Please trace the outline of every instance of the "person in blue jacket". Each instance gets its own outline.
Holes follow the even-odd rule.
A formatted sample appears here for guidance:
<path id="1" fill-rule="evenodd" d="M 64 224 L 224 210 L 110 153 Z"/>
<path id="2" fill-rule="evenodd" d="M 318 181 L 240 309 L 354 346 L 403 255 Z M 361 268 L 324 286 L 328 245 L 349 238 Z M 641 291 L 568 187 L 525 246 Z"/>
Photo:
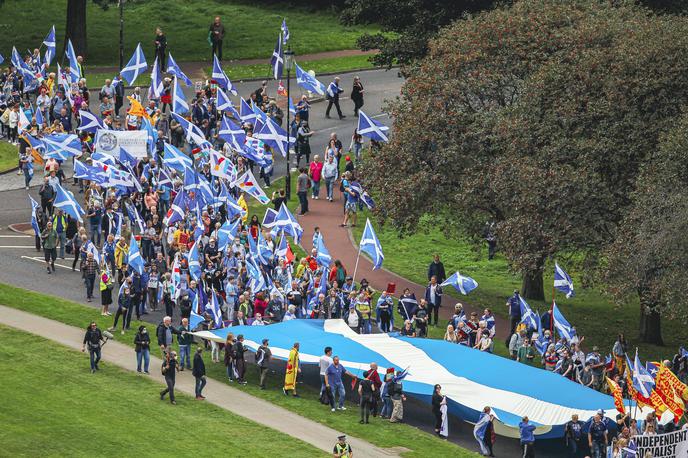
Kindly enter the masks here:
<path id="1" fill-rule="evenodd" d="M 536 428 L 533 424 L 529 423 L 529 420 L 527 416 L 524 416 L 519 424 L 520 438 L 520 443 L 522 447 L 523 451 L 523 458 L 535 458 L 534 448 L 534 444 L 535 440 L 534 436 L 534 432 Z"/>

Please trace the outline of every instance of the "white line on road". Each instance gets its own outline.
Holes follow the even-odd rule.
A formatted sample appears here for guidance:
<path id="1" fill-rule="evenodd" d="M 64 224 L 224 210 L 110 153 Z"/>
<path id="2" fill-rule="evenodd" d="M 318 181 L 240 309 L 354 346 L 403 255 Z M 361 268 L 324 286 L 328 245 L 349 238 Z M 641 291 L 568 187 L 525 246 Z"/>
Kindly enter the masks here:
<path id="1" fill-rule="evenodd" d="M 27 235 L 0 235 L 0 238 L 28 238 L 33 236 Z"/>
<path id="2" fill-rule="evenodd" d="M 45 259 L 40 257 L 33 257 L 25 256 L 21 256 L 21 258 L 35 261 L 40 262 L 44 264 L 45 263 Z M 62 268 L 71 270 L 71 266 L 65 266 L 58 263 L 55 264 L 55 265 Z"/>
<path id="3" fill-rule="evenodd" d="M 36 247 L 34 246 L 24 246 L 0 245 L 0 248 L 16 248 L 25 249 L 23 248 L 30 249 L 28 248 L 33 249 L 35 250 Z"/>

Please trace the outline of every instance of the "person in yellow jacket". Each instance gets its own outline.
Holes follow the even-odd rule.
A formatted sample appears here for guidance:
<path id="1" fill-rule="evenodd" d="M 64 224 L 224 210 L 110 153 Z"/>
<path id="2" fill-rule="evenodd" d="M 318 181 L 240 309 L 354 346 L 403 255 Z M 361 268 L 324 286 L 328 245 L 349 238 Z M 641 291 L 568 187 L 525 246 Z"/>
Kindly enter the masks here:
<path id="1" fill-rule="evenodd" d="M 118 241 L 115 247 L 115 265 L 118 271 L 118 282 L 121 283 L 124 275 L 124 271 L 127 265 L 127 259 L 129 248 L 125 238 L 121 237 Z"/>
<path id="2" fill-rule="evenodd" d="M 101 311 L 101 316 L 110 316 L 109 307 L 112 302 L 112 293 L 113 285 L 112 280 L 110 276 L 107 272 L 103 272 L 100 276 L 100 281 L 101 303 L 102 308 Z"/>
<path id="3" fill-rule="evenodd" d="M 245 195 L 243 192 L 237 201 L 238 205 L 244 210 L 244 214 L 242 218 L 242 223 L 246 224 L 248 220 L 248 205 L 246 201 L 244 195 Z"/>
<path id="4" fill-rule="evenodd" d="M 299 397 L 296 391 L 296 387 L 297 377 L 301 370 L 299 366 L 299 348 L 300 344 L 296 342 L 290 352 L 287 364 L 283 390 L 284 395 L 288 395 L 288 391 L 292 391 L 294 397 Z"/>

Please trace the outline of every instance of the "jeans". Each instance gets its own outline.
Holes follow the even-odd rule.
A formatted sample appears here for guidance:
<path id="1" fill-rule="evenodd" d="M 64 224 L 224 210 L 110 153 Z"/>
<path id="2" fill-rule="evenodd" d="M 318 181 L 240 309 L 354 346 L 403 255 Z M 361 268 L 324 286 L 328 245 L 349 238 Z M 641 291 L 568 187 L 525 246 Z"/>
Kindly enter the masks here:
<path id="1" fill-rule="evenodd" d="M 333 190 L 335 179 L 335 177 L 326 177 L 325 179 L 326 189 L 327 199 L 329 200 L 333 199 Z"/>
<path id="2" fill-rule="evenodd" d="M 95 279 L 95 274 L 87 274 L 85 277 L 85 281 L 87 298 L 89 299 L 93 298 L 93 294 Z"/>
<path id="3" fill-rule="evenodd" d="M 190 344 L 186 345 L 179 345 L 180 353 L 180 361 L 179 359 L 180 368 L 186 367 L 187 369 L 191 369 L 190 355 L 191 351 L 191 345 Z"/>
<path id="4" fill-rule="evenodd" d="M 195 377 L 195 393 L 196 397 L 198 397 L 202 396 L 202 391 L 205 386 L 207 382 L 205 375 L 200 377 Z"/>
<path id="5" fill-rule="evenodd" d="M 95 348 L 89 348 L 90 364 L 92 372 L 93 371 L 98 370 L 98 362 L 100 361 L 101 357 L 101 347 L 99 346 Z"/>
<path id="6" fill-rule="evenodd" d="M 321 374 L 320 376 L 321 384 L 319 395 L 322 397 L 323 392 L 326 390 L 325 377 L 325 376 Z"/>
<path id="7" fill-rule="evenodd" d="M 370 334 L 372 333 L 372 329 L 371 320 L 369 319 L 363 319 L 361 325 L 361 334 Z"/>
<path id="8" fill-rule="evenodd" d="M 360 162 L 361 159 L 362 143 L 355 142 L 353 146 L 353 148 L 357 163 Z"/>
<path id="9" fill-rule="evenodd" d="M 312 197 L 314 198 L 319 197 L 320 185 L 321 181 L 320 180 L 316 181 L 315 180 L 311 180 L 312 186 Z"/>
<path id="10" fill-rule="evenodd" d="M 300 210 L 301 214 L 307 213 L 308 211 L 308 202 L 307 191 L 302 191 L 304 192 L 298 192 L 297 194 L 299 199 L 300 205 Z"/>
<path id="11" fill-rule="evenodd" d="M 29 174 L 29 169 L 23 169 L 24 176 L 25 182 L 25 187 L 29 187 L 31 179 L 32 179 L 32 175 Z"/>
<path id="12" fill-rule="evenodd" d="M 591 454 L 592 458 L 605 458 L 606 456 L 606 445 L 603 440 L 603 442 L 593 441 L 592 444 L 591 450 Z"/>
<path id="13" fill-rule="evenodd" d="M 172 377 L 165 376 L 165 381 L 167 385 L 167 388 L 161 392 L 161 398 L 165 398 L 163 397 L 168 393 L 169 393 L 170 399 L 171 402 L 175 402 L 174 388 L 175 384 L 175 379 L 176 378 Z"/>
<path id="14" fill-rule="evenodd" d="M 146 348 L 140 351 L 136 352 L 137 358 L 137 371 L 141 373 L 141 364 L 143 360 L 144 366 L 143 371 L 147 373 L 149 371 L 150 355 L 150 350 Z"/>
<path id="15" fill-rule="evenodd" d="M 90 238 L 93 243 L 97 246 L 100 246 L 101 242 L 100 220 L 97 223 L 91 222 L 90 227 L 91 231 L 90 232 Z"/>
<path id="16" fill-rule="evenodd" d="M 579 445 L 577 441 L 569 439 L 567 442 L 567 446 L 569 453 L 569 457 L 573 458 L 577 457 Z"/>
<path id="17" fill-rule="evenodd" d="M 385 395 L 382 399 L 383 402 L 383 406 L 381 411 L 380 416 L 384 418 L 388 418 L 391 416 L 392 410 L 392 402 L 390 397 Z"/>
<path id="18" fill-rule="evenodd" d="M 330 388 L 332 392 L 332 395 L 330 399 L 330 404 L 331 408 L 335 408 L 335 398 L 339 395 L 338 403 L 337 407 L 341 409 L 344 405 L 345 397 L 345 388 L 342 381 L 334 384 L 330 384 Z"/>
<path id="19" fill-rule="evenodd" d="M 59 232 L 57 233 L 59 241 L 59 257 L 64 259 L 65 255 L 66 233 L 66 232 L 62 231 L 64 232 Z"/>

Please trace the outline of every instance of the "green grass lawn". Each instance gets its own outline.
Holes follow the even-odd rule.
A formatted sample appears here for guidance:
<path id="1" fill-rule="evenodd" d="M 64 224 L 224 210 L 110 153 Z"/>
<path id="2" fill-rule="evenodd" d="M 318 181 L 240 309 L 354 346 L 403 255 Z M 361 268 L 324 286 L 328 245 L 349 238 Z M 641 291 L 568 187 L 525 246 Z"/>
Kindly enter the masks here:
<path id="1" fill-rule="evenodd" d="M 170 0 L 149 0 L 125 3 L 125 63 L 132 54 L 137 42 L 141 43 L 149 64 L 153 62 L 155 27 L 161 26 L 167 35 L 168 49 L 177 61 L 211 61 L 211 49 L 207 40 L 208 28 L 215 15 L 221 15 L 227 32 L 224 42 L 223 57 L 225 62 L 236 59 L 267 57 L 271 55 L 280 30 L 282 19 L 286 18 L 290 33 L 290 45 L 297 55 L 311 53 L 356 48 L 356 39 L 364 32 L 374 32 L 378 30 L 375 26 L 346 27 L 340 24 L 336 13 L 327 10 L 315 11 L 309 8 L 282 3 L 263 4 L 238 1 L 196 0 L 192 1 Z M 67 0 L 6 0 L 0 10 L 0 14 L 7 19 L 0 27 L 0 31 L 5 38 L 0 51 L 5 56 L 9 55 L 13 44 L 21 51 L 39 46 L 53 23 L 56 27 L 57 55 L 62 55 Z M 118 65 L 119 12 L 115 4 L 105 12 L 88 0 L 87 14 L 88 52 L 86 65 Z M 36 11 L 41 13 L 42 20 L 36 21 Z"/>
<path id="2" fill-rule="evenodd" d="M 486 245 L 477 250 L 469 241 L 448 239 L 437 229 L 421 223 L 419 233 L 401 239 L 391 227 L 374 226 L 385 255 L 383 267 L 417 283 L 427 284 L 427 268 L 434 253 L 439 253 L 448 275 L 457 270 L 475 279 L 479 284 L 478 288 L 465 297 L 465 302 L 482 308 L 489 307 L 499 316 L 507 317 L 506 300 L 521 284 L 521 277 L 510 272 L 504 256 L 498 253 L 494 260 L 488 262 Z M 631 349 L 638 345 L 641 359 L 671 358 L 678 347 L 688 342 L 688 329 L 679 322 L 666 320 L 662 323 L 665 348 L 638 342 L 639 307 L 636 302 L 618 306 L 613 303 L 596 288 L 582 288 L 576 271 L 569 271 L 576 286 L 576 296 L 567 300 L 562 293 L 556 295 L 557 305 L 570 323 L 577 328 L 579 335 L 585 336 L 584 348 L 589 351 L 593 345 L 598 345 L 603 354 L 610 353 L 618 332 L 625 333 Z M 542 314 L 550 307 L 553 281 L 553 265 L 547 267 L 544 281 L 546 302 L 529 301 L 530 306 Z M 358 215 L 361 222 L 353 229 L 354 240 L 360 240 L 367 213 Z M 506 354 L 504 342 L 497 341 L 494 350 L 499 354 Z M 431 337 L 442 337 L 443 331 L 438 329 L 431 332 Z M 451 295 L 461 296 L 451 288 Z M 503 320 L 501 326 L 509 325 Z M 446 308 L 454 304 L 444 304 Z"/>
<path id="3" fill-rule="evenodd" d="M 88 368 L 87 356 L 42 338 L 0 325 L 0 383 L 3 387 L 3 407 L 0 411 L 2 454 L 6 456 L 155 456 L 170 452 L 181 455 L 190 455 L 199 450 L 225 450 L 236 456 L 279 456 L 285 453 L 300 457 L 322 456 L 322 452 L 310 445 L 210 404 L 196 401 L 189 396 L 179 394 L 177 407 L 160 401 L 158 394 L 162 386 L 143 376 L 103 363 L 101 371 L 94 375 Z M 152 440 L 151 431 L 158 429 L 158 440 Z M 268 441 L 254 441 L 259 437 L 271 437 Z"/>
<path id="4" fill-rule="evenodd" d="M 374 418 L 374 425 L 362 425 L 358 423 L 359 418 L 357 408 L 349 403 L 349 410 L 333 414 L 317 400 L 318 390 L 309 386 L 299 385 L 300 398 L 285 397 L 281 391 L 283 372 L 271 374 L 267 390 L 259 390 L 257 372 L 253 366 L 249 365 L 247 373 L 248 386 L 240 388 L 257 397 L 263 398 L 305 417 L 360 438 L 380 447 L 404 447 L 410 450 L 402 455 L 406 457 L 446 456 L 471 457 L 479 455 L 405 424 L 392 424 Z M 53 296 L 38 293 L 0 283 L 0 304 L 19 309 L 67 324 L 80 327 L 93 320 L 103 329 L 112 324 L 112 317 L 106 318 L 100 316 L 99 310 Z M 223 364 L 213 364 L 209 359 L 209 352 L 204 352 L 208 374 L 212 378 L 223 381 L 227 379 Z M 116 333 L 115 338 L 128 345 L 132 345 L 133 332 L 129 332 L 124 338 Z M 133 320 L 131 328 L 135 329 L 142 323 Z M 145 322 L 151 332 L 155 326 Z M 85 361 L 80 361 L 77 365 L 84 367 Z M 118 393 L 118 399 L 128 399 L 121 397 Z"/>
<path id="5" fill-rule="evenodd" d="M 18 166 L 18 147 L 9 143 L 5 141 L 0 141 L 0 172 L 15 168 Z"/>

